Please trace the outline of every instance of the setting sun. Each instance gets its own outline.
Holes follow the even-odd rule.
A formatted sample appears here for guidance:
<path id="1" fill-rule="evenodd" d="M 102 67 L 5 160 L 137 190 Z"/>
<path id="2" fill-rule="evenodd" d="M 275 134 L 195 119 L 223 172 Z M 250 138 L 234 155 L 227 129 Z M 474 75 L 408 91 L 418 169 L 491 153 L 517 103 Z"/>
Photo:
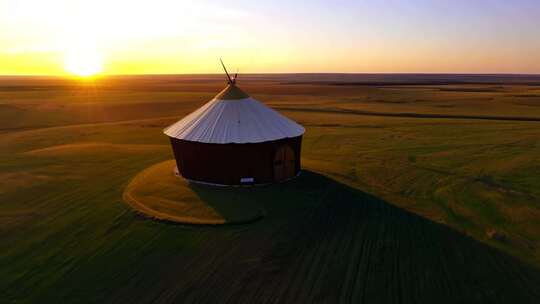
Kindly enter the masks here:
<path id="1" fill-rule="evenodd" d="M 99 73 L 103 70 L 103 58 L 98 52 L 89 50 L 80 50 L 78 51 L 73 51 L 66 54 L 65 57 L 64 67 L 66 71 L 70 73 L 78 76 L 85 77 L 92 76 Z"/>

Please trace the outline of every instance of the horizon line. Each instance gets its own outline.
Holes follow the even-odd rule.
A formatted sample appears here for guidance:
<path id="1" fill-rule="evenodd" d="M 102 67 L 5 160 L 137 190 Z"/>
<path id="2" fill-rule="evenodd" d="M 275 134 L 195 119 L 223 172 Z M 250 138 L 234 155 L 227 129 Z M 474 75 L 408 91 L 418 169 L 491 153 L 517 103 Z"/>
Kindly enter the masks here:
<path id="1" fill-rule="evenodd" d="M 536 73 L 501 72 L 249 72 L 247 73 L 239 73 L 239 75 L 341 75 L 419 75 L 447 75 L 492 76 L 540 76 L 540 72 Z M 0 74 L 0 77 L 44 77 L 67 78 L 99 78 L 106 77 L 129 76 L 163 76 L 202 75 L 222 75 L 224 72 L 208 72 L 206 73 L 153 73 L 119 74 L 98 74 L 87 77 L 83 77 L 75 75 L 65 74 Z"/>

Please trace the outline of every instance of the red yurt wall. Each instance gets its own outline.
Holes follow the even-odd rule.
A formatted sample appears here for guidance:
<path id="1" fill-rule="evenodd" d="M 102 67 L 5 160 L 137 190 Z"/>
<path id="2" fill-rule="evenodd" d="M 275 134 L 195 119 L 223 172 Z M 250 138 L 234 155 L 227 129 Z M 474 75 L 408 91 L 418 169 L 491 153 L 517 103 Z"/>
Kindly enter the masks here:
<path id="1" fill-rule="evenodd" d="M 258 184 L 277 182 L 296 176 L 301 168 L 300 158 L 302 136 L 295 137 L 257 143 L 235 144 L 217 144 L 196 142 L 170 138 L 179 173 L 184 177 L 190 180 L 225 185 Z"/>

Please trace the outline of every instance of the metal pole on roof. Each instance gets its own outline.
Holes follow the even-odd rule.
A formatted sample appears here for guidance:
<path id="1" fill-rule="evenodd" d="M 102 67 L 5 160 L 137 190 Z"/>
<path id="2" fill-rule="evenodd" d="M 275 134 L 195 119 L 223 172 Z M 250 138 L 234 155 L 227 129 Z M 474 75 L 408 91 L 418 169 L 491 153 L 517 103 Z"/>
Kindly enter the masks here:
<path id="1" fill-rule="evenodd" d="M 228 81 L 229 84 L 234 84 L 234 80 L 232 79 L 231 78 L 221 58 L 220 57 L 220 61 L 223 68 L 226 74 Z"/>

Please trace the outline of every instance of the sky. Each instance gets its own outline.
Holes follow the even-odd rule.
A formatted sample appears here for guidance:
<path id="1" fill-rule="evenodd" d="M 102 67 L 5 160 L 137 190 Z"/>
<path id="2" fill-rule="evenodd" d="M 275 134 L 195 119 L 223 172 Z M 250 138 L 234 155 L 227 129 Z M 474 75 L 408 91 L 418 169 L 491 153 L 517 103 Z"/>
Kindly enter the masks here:
<path id="1" fill-rule="evenodd" d="M 139 0 L 0 0 L 0 74 L 13 75 L 127 74 L 220 73 L 219 58 L 223 58 L 231 70 L 247 73 L 260 72 L 432 73 L 540 73 L 540 0 L 424 0 L 290 1 Z"/>

